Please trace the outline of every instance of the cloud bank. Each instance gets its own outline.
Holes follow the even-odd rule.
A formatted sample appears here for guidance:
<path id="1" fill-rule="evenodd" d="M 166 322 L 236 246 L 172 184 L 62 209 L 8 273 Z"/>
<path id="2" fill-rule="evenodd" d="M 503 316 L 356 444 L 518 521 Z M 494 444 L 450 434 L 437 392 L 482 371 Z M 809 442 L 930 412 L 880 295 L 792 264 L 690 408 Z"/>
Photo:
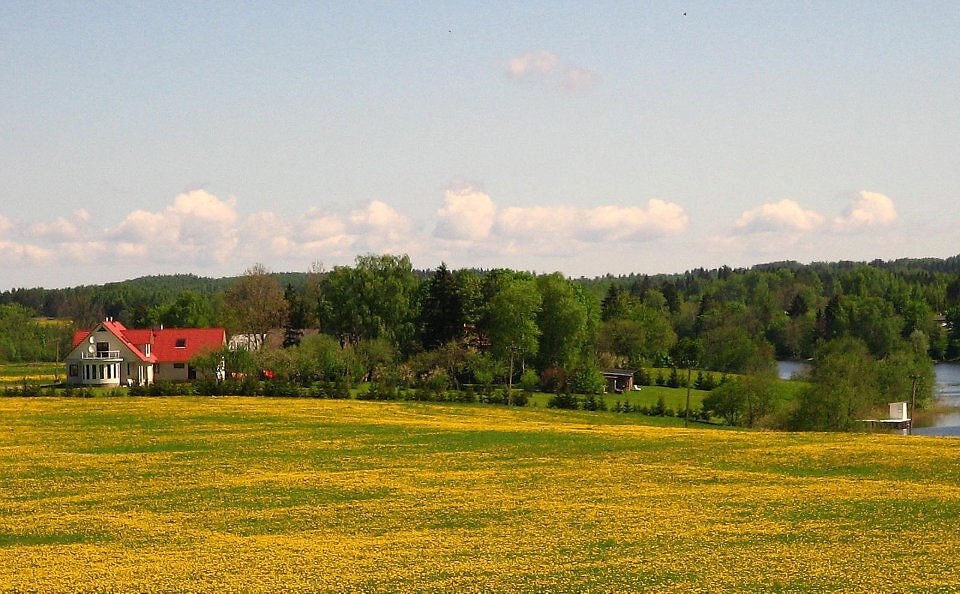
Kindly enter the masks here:
<path id="1" fill-rule="evenodd" d="M 609 242 L 641 242 L 685 231 L 689 219 L 681 206 L 658 199 L 650 199 L 645 207 L 611 205 L 589 208 L 581 208 L 569 205 L 499 208 L 486 193 L 471 187 L 447 191 L 444 205 L 436 212 L 437 222 L 434 231 L 435 238 L 475 244 L 474 248 L 489 253 L 513 253 L 526 247 L 542 254 L 552 249 L 564 253 L 578 244 L 599 244 Z"/>
<path id="2" fill-rule="evenodd" d="M 748 255 L 750 261 L 790 259 L 826 259 L 855 258 L 857 250 L 869 254 L 869 258 L 877 257 L 878 246 L 884 248 L 896 241 L 896 233 L 880 233 L 883 229 L 891 228 L 897 220 L 897 213 L 892 199 L 883 194 L 870 191 L 860 191 L 849 197 L 839 214 L 832 216 L 804 207 L 794 200 L 788 199 L 768 203 L 743 211 L 728 234 L 711 238 L 706 242 L 708 250 L 719 253 Z M 857 236 L 855 246 L 851 236 Z"/>
<path id="3" fill-rule="evenodd" d="M 0 211 L 0 267 L 21 271 L 53 270 L 82 276 L 76 282 L 84 282 L 88 270 L 101 275 L 85 282 L 165 271 L 204 271 L 218 275 L 236 273 L 257 261 L 279 270 L 301 269 L 315 260 L 332 265 L 351 262 L 358 253 L 405 253 L 429 266 L 443 259 L 452 265 L 530 267 L 537 263 L 555 270 L 584 265 L 598 273 L 621 268 L 642 254 L 650 263 L 668 259 L 688 245 L 688 258 L 705 251 L 729 255 L 746 254 L 753 259 L 798 259 L 811 250 L 839 258 L 851 244 L 851 235 L 859 234 L 858 243 L 884 244 L 891 236 L 878 231 L 895 227 L 897 213 L 893 200 L 879 192 L 859 191 L 831 217 L 787 198 L 742 211 L 726 235 L 701 237 L 688 234 L 691 219 L 682 205 L 657 197 L 642 202 L 623 200 L 588 207 L 572 204 L 528 205 L 502 204 L 477 186 L 457 185 L 438 196 L 431 216 L 417 222 L 382 199 L 343 208 L 312 206 L 293 216 L 267 210 L 242 214 L 237 197 L 221 197 L 204 190 L 185 192 L 154 208 L 135 208 L 113 222 L 84 210 L 25 225 Z"/>
<path id="4" fill-rule="evenodd" d="M 45 222 L 20 226 L 0 212 L 0 258 L 5 266 L 95 266 L 97 270 L 123 268 L 143 271 L 213 269 L 220 271 L 239 270 L 258 260 L 280 269 L 317 260 L 347 263 L 360 253 L 404 253 L 437 259 L 452 254 L 464 260 L 533 255 L 552 257 L 647 242 L 686 231 L 689 217 L 680 205 L 654 198 L 641 205 L 610 204 L 586 208 L 570 205 L 530 206 L 500 206 L 485 191 L 464 184 L 446 190 L 431 220 L 417 223 L 384 201 L 374 200 L 345 211 L 315 206 L 292 218 L 267 210 L 242 215 L 236 197 L 223 198 L 201 189 L 177 195 L 165 207 L 132 209 L 113 224 L 97 224 L 97 216 L 83 210 Z"/>
<path id="5" fill-rule="evenodd" d="M 775 203 L 767 203 L 755 208 L 743 212 L 736 222 L 734 234 L 739 235 L 778 232 L 794 233 L 825 232 L 855 233 L 892 225 L 898 218 L 892 199 L 880 193 L 868 191 L 860 191 L 851 198 L 841 215 L 834 217 L 828 227 L 826 216 L 813 210 L 805 209 L 794 200 L 784 199 Z"/>

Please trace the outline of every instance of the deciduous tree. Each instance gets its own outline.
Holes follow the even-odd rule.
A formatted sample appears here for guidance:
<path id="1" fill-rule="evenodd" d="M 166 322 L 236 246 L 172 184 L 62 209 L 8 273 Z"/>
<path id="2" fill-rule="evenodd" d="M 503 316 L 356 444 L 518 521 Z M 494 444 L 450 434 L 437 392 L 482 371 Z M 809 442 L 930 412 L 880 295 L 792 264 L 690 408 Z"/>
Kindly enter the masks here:
<path id="1" fill-rule="evenodd" d="M 488 330 L 494 352 L 508 363 L 508 393 L 512 405 L 512 389 L 515 365 L 519 360 L 522 369 L 526 357 L 535 355 L 538 351 L 540 330 L 537 324 L 537 315 L 541 306 L 541 297 L 533 280 L 507 280 L 489 302 L 487 310 Z"/>
<path id="2" fill-rule="evenodd" d="M 286 304 L 282 289 L 277 281 L 263 264 L 258 263 L 247 270 L 228 290 L 226 296 L 227 306 L 230 312 L 232 329 L 236 332 L 253 335 L 255 345 L 258 349 L 263 344 L 270 329 L 283 327 L 286 314 Z"/>

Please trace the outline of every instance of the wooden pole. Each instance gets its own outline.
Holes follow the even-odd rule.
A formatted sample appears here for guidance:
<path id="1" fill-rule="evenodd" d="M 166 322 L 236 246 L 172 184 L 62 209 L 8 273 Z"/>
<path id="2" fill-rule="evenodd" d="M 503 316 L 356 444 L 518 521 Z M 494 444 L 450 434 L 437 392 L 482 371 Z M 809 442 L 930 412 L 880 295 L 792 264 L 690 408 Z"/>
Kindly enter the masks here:
<path id="1" fill-rule="evenodd" d="M 911 374 L 910 377 L 912 381 L 912 392 L 911 401 L 910 416 L 910 420 L 908 428 L 908 434 L 912 436 L 912 431 L 914 423 L 915 410 L 916 390 L 917 383 L 920 378 L 920 376 L 916 374 Z"/>

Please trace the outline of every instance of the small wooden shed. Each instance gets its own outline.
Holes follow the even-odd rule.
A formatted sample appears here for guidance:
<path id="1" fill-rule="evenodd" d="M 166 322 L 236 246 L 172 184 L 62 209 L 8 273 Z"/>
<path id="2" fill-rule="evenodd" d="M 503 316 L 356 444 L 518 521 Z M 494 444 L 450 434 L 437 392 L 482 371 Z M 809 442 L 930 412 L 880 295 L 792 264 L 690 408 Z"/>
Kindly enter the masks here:
<path id="1" fill-rule="evenodd" d="M 623 393 L 632 390 L 634 383 L 634 371 L 625 369 L 605 369 L 600 372 L 607 382 L 607 391 L 614 393 Z"/>

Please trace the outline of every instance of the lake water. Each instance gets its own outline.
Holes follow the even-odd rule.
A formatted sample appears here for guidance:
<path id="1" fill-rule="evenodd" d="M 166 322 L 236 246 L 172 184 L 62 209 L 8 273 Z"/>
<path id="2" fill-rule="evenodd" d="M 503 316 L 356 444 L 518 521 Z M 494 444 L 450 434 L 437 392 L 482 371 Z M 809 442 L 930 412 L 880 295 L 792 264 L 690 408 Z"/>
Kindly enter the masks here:
<path id="1" fill-rule="evenodd" d="M 803 375 L 809 370 L 810 366 L 808 363 L 801 361 L 788 361 L 777 361 L 778 376 L 781 379 L 787 380 L 794 379 Z"/>
<path id="2" fill-rule="evenodd" d="M 935 366 L 936 382 L 935 395 L 940 405 L 951 408 L 954 410 L 936 416 L 931 425 L 922 427 L 918 426 L 912 431 L 916 434 L 950 436 L 960 436 L 960 364 L 954 363 L 940 363 Z"/>
<path id="3" fill-rule="evenodd" d="M 935 391 L 935 396 L 940 405 L 954 410 L 935 416 L 930 424 L 926 426 L 916 426 L 913 431 L 917 434 L 947 436 L 960 436 L 960 364 L 954 363 L 940 363 L 935 365 L 936 386 Z M 778 374 L 781 379 L 792 379 L 798 376 L 802 376 L 809 368 L 809 364 L 805 362 L 791 361 L 777 361 Z"/>

